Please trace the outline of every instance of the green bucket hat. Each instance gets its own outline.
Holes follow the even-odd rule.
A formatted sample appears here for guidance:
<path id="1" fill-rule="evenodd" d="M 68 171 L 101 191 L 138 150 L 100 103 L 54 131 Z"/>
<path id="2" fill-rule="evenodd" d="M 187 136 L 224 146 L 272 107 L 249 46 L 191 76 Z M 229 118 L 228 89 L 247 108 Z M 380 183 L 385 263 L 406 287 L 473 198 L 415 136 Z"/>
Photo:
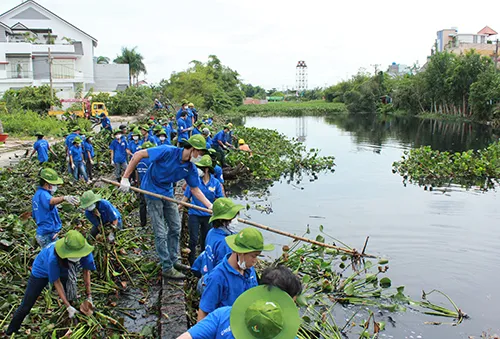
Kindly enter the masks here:
<path id="1" fill-rule="evenodd" d="M 149 131 L 149 126 L 146 124 L 142 124 L 144 125 L 140 125 L 139 129 L 146 130 L 144 131 Z"/>
<path id="2" fill-rule="evenodd" d="M 113 135 L 115 135 L 119 133 L 122 133 L 122 130 L 118 129 L 114 129 L 113 131 Z"/>
<path id="3" fill-rule="evenodd" d="M 98 194 L 96 194 L 91 190 L 87 190 L 89 191 L 84 192 L 80 198 L 80 206 L 83 210 L 87 208 L 93 204 L 101 200 L 102 196 Z"/>
<path id="4" fill-rule="evenodd" d="M 260 231 L 255 228 L 251 227 L 246 227 L 236 234 L 226 237 L 225 240 L 228 245 L 234 252 L 239 253 L 248 253 L 258 251 L 271 251 L 274 249 L 274 245 L 270 244 L 265 245 L 263 237 Z"/>
<path id="5" fill-rule="evenodd" d="M 148 142 L 144 142 L 141 146 L 142 149 L 146 149 L 151 148 L 156 146 L 151 142 L 147 141 Z"/>
<path id="6" fill-rule="evenodd" d="M 156 125 L 153 129 L 154 132 L 158 132 L 164 129 L 163 128 L 161 125 Z"/>
<path id="7" fill-rule="evenodd" d="M 55 246 L 56 253 L 63 259 L 69 258 L 73 258 L 84 257 L 91 253 L 95 248 L 89 244 L 81 233 L 75 230 L 71 230 L 66 233 L 65 237 L 56 241 Z"/>
<path id="8" fill-rule="evenodd" d="M 38 131 L 33 135 L 38 136 L 43 136 L 45 135 L 41 132 Z"/>
<path id="9" fill-rule="evenodd" d="M 195 122 L 194 126 L 197 127 L 204 124 L 203 123 L 203 122 L 199 120 Z"/>
<path id="10" fill-rule="evenodd" d="M 215 149 L 211 148 L 209 149 L 208 150 L 209 154 L 216 154 L 217 153 Z"/>
<path id="11" fill-rule="evenodd" d="M 207 151 L 206 145 L 206 141 L 204 137 L 202 135 L 198 134 L 190 137 L 186 142 L 194 148 L 198 150 L 202 150 Z"/>
<path id="12" fill-rule="evenodd" d="M 165 135 L 166 137 L 167 133 L 162 127 L 161 130 L 160 129 L 157 133 L 158 136 L 163 135 Z"/>
<path id="13" fill-rule="evenodd" d="M 181 102 L 182 105 L 190 103 L 189 102 L 187 99 L 183 99 Z"/>
<path id="14" fill-rule="evenodd" d="M 140 130 L 137 128 L 135 128 L 132 132 L 132 136 L 137 136 L 135 135 L 139 136 L 141 135 Z"/>
<path id="15" fill-rule="evenodd" d="M 50 168 L 45 168 L 40 171 L 39 176 L 42 179 L 48 183 L 54 185 L 63 184 L 63 180 L 59 177 L 56 171 Z"/>
<path id="16" fill-rule="evenodd" d="M 137 128 L 137 125 L 135 124 L 131 124 L 128 126 L 129 130 L 135 130 L 133 129 Z"/>
<path id="17" fill-rule="evenodd" d="M 222 219 L 225 220 L 230 220 L 234 218 L 240 210 L 244 208 L 244 206 L 239 204 L 235 204 L 231 199 L 227 198 L 217 198 L 213 204 L 212 210 L 213 212 L 212 216 L 209 221 L 210 223 L 216 220 Z"/>
<path id="18" fill-rule="evenodd" d="M 76 137 L 73 139 L 73 143 L 78 143 L 78 144 L 82 143 L 82 139 L 80 137 Z"/>
<path id="19" fill-rule="evenodd" d="M 212 160 L 210 156 L 211 155 L 204 155 L 199 162 L 198 161 L 195 165 L 200 168 L 209 168 L 209 170 L 212 174 L 214 173 L 214 169 L 212 164 Z"/>
<path id="20" fill-rule="evenodd" d="M 74 132 L 79 131 L 77 130 L 81 130 L 82 129 L 78 126 L 74 126 L 76 127 L 73 127 L 71 131 Z"/>
<path id="21" fill-rule="evenodd" d="M 246 291 L 237 298 L 232 307 L 230 314 L 230 325 L 233 336 L 239 339 L 284 339 L 295 338 L 300 327 L 301 321 L 298 309 L 293 300 L 288 294 L 277 287 L 262 285 L 250 289 Z"/>
<path id="22" fill-rule="evenodd" d="M 154 124 L 154 120 L 150 119 L 148 120 L 148 124 Z"/>

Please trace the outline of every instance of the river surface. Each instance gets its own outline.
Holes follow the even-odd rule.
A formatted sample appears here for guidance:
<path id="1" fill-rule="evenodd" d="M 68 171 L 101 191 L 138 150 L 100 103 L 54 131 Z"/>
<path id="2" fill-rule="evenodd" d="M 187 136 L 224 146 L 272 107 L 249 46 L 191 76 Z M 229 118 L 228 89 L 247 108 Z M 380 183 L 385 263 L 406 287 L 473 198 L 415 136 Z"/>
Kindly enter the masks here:
<path id="1" fill-rule="evenodd" d="M 388 323 L 384 336 L 396 338 L 480 338 L 482 331 L 500 334 L 500 262 L 500 200 L 496 191 L 482 192 L 457 188 L 447 191 L 426 191 L 421 187 L 409 184 L 405 188 L 400 176 L 392 173 L 392 162 L 399 160 L 404 150 L 425 145 L 441 150 L 458 151 L 481 148 L 499 137 L 487 126 L 464 123 L 451 123 L 426 120 L 393 118 L 387 120 L 369 115 L 328 117 L 293 117 L 247 118 L 245 126 L 274 129 L 291 137 L 302 137 L 308 148 L 320 148 L 323 155 L 335 155 L 336 172 L 320 174 L 318 180 L 312 182 L 305 180 L 299 185 L 292 185 L 282 182 L 271 187 L 268 201 L 263 203 L 272 205 L 273 214 L 266 214 L 252 209 L 248 213 L 253 220 L 293 233 L 302 235 L 309 224 L 311 231 L 310 237 L 315 237 L 321 224 L 326 233 L 358 249 L 362 248 L 366 236 L 370 236 L 366 252 L 390 258 L 388 275 L 392 280 L 393 286 L 406 285 L 405 293 L 419 301 L 423 290 L 439 289 L 448 294 L 470 318 L 458 326 L 423 324 L 427 321 L 451 322 L 450 319 L 429 316 L 411 311 L 391 315 L 395 325 Z M 290 243 L 288 239 L 265 231 L 267 240 L 279 245 Z M 451 305 L 437 295 L 433 295 L 428 299 L 451 309 Z M 346 320 L 336 318 L 338 325 L 343 326 Z M 359 327 L 352 333 L 359 333 Z"/>

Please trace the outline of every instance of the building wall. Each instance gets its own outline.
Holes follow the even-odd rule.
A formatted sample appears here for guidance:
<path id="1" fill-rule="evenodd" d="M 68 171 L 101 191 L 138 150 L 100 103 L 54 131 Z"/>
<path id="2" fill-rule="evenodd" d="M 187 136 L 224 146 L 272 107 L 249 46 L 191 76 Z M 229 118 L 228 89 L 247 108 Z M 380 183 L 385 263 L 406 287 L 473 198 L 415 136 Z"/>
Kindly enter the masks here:
<path id="1" fill-rule="evenodd" d="M 4 27 L 0 26 L 0 42 L 5 42 L 7 41 L 6 36 L 6 32 Z"/>
<path id="2" fill-rule="evenodd" d="M 100 64 L 94 63 L 94 67 L 95 81 L 93 85 L 94 91 L 98 91 L 109 92 L 116 91 L 118 85 L 129 85 L 129 69 L 128 64 Z"/>

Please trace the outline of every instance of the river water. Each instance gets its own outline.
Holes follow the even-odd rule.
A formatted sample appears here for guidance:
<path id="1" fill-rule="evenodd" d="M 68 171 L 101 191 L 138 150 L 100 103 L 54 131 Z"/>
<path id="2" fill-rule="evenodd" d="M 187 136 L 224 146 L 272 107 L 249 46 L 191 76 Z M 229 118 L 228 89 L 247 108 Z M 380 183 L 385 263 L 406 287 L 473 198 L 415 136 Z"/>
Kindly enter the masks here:
<path id="1" fill-rule="evenodd" d="M 388 323 L 384 336 L 396 338 L 479 338 L 482 332 L 500 333 L 500 291 L 498 282 L 500 278 L 500 233 L 499 229 L 500 213 L 498 193 L 494 191 L 483 193 L 473 189 L 465 190 L 456 187 L 445 191 L 426 191 L 421 187 L 409 184 L 405 187 L 400 176 L 392 173 L 392 162 L 399 160 L 404 150 L 425 145 L 441 150 L 458 151 L 481 148 L 499 137 L 487 126 L 464 123 L 453 123 L 414 119 L 390 118 L 384 119 L 369 115 L 351 115 L 330 118 L 316 117 L 293 117 L 247 118 L 245 126 L 275 129 L 289 137 L 302 137 L 308 148 L 320 148 L 323 155 L 335 155 L 336 172 L 320 174 L 318 180 L 312 182 L 305 180 L 299 185 L 292 185 L 282 182 L 271 187 L 268 201 L 261 203 L 271 205 L 274 213 L 266 214 L 252 209 L 247 213 L 253 220 L 297 234 L 302 235 L 309 224 L 312 238 L 317 235 L 319 226 L 323 225 L 326 233 L 358 249 L 362 248 L 366 236 L 370 236 L 367 252 L 389 258 L 390 269 L 387 274 L 392 280 L 393 286 L 406 285 L 405 292 L 418 301 L 423 291 L 438 289 L 448 294 L 470 318 L 458 326 L 423 324 L 427 321 L 451 322 L 450 319 L 429 316 L 411 311 L 390 315 L 395 323 Z M 289 243 L 289 239 L 266 232 L 267 240 L 279 245 Z M 430 300 L 452 308 L 443 298 L 432 295 Z M 346 320 L 337 318 L 337 323 L 342 327 Z"/>

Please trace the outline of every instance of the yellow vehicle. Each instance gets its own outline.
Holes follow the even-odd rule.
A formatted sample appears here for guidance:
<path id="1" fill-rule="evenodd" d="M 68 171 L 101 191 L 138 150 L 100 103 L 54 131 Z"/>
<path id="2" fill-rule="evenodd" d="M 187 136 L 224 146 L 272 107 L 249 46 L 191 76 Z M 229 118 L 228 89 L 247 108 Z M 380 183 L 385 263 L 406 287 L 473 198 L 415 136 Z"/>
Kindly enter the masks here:
<path id="1" fill-rule="evenodd" d="M 94 102 L 90 103 L 89 99 L 61 99 L 60 101 L 63 109 L 69 104 L 72 106 L 67 107 L 66 110 L 51 110 L 48 113 L 49 116 L 56 116 L 65 114 L 67 109 L 74 108 L 70 113 L 78 117 L 85 118 L 96 117 L 103 113 L 108 117 L 108 112 L 106 107 L 104 103 L 100 102 Z M 81 104 L 81 109 L 74 109 L 78 104 Z"/>

